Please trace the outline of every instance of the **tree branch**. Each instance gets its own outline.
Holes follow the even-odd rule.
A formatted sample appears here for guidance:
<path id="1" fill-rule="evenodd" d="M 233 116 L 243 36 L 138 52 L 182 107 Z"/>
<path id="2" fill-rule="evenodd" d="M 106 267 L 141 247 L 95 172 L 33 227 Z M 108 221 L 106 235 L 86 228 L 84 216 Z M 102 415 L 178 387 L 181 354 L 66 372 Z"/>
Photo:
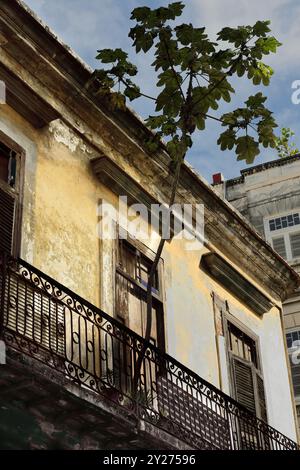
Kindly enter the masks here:
<path id="1" fill-rule="evenodd" d="M 235 59 L 230 68 L 219 81 L 214 84 L 211 89 L 206 92 L 202 97 L 193 104 L 196 105 L 199 103 L 208 96 L 218 87 L 219 87 L 224 80 L 229 76 L 231 76 L 233 72 L 236 65 L 242 57 L 243 55 L 242 51 L 236 59 Z"/>
<path id="2" fill-rule="evenodd" d="M 155 98 L 149 95 L 143 93 L 139 91 L 139 95 L 144 97 L 148 99 L 150 99 L 156 102 L 157 100 L 157 98 Z M 127 83 L 125 79 L 121 77 L 118 77 L 121 82 L 127 87 L 132 89 L 133 91 L 134 89 L 131 85 Z"/>
<path id="3" fill-rule="evenodd" d="M 174 65 L 171 59 L 168 48 L 166 42 L 166 41 L 163 37 L 163 42 L 165 46 L 166 51 L 171 69 L 173 73 L 177 83 L 179 89 L 181 94 L 184 101 L 185 103 L 186 101 L 186 99 L 180 83 L 178 79 L 177 73 L 175 69 L 174 70 Z"/>

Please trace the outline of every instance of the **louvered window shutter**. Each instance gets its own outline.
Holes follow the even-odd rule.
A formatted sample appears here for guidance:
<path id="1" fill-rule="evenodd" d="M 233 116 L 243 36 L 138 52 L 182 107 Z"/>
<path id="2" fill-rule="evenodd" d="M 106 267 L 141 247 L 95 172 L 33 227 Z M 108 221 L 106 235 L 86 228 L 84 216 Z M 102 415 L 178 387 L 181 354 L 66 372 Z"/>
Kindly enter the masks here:
<path id="1" fill-rule="evenodd" d="M 299 258 L 300 256 L 300 232 L 292 234 L 290 234 L 290 241 L 292 256 L 294 258 Z"/>
<path id="2" fill-rule="evenodd" d="M 252 363 L 232 355 L 233 377 L 235 392 L 235 397 L 238 402 L 267 423 L 267 411 L 263 379 L 261 374 Z"/>
<path id="3" fill-rule="evenodd" d="M 257 392 L 257 399 L 258 403 L 257 404 L 259 409 L 258 412 L 259 417 L 264 421 L 267 422 L 267 411 L 265 395 L 264 384 L 262 376 L 256 371 L 255 374 L 256 374 Z"/>
<path id="4" fill-rule="evenodd" d="M 282 258 L 287 259 L 287 255 L 286 250 L 285 241 L 283 236 L 279 237 L 277 237 L 272 239 L 272 244 L 274 249 Z"/>
<path id="5" fill-rule="evenodd" d="M 292 360 L 292 354 L 290 354 L 290 361 L 291 367 L 292 379 L 293 383 L 294 391 L 295 396 L 300 396 L 300 364 L 294 364 Z"/>
<path id="6" fill-rule="evenodd" d="M 0 251 L 4 251 L 8 254 L 11 254 L 13 250 L 14 230 L 14 226 L 16 207 L 16 199 L 15 195 L 10 192 L 5 190 L 0 187 Z"/>
<path id="7" fill-rule="evenodd" d="M 255 391 L 255 386 L 253 378 L 252 369 L 251 364 L 238 358 L 233 356 L 232 358 L 233 372 L 233 376 L 235 392 L 236 399 L 239 403 L 247 408 L 252 413 L 256 414 Z"/>

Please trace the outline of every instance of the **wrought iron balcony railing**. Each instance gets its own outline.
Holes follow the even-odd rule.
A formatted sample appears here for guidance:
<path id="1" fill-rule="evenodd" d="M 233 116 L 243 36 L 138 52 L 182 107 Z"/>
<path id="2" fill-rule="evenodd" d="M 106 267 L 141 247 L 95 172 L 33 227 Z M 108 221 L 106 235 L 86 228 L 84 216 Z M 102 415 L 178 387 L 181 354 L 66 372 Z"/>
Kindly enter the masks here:
<path id="1" fill-rule="evenodd" d="M 16 260 L 2 255 L 0 264 L 0 334 L 8 346 L 55 369 L 78 385 L 114 402 L 136 418 L 147 421 L 184 441 L 195 449 L 278 449 L 292 450 L 297 449 L 297 444 L 249 412 L 239 404 L 180 363 L 151 344 L 148 344 L 138 376 L 138 387 L 135 379 L 137 360 L 144 344 L 143 338 L 46 275 L 20 259 Z"/>

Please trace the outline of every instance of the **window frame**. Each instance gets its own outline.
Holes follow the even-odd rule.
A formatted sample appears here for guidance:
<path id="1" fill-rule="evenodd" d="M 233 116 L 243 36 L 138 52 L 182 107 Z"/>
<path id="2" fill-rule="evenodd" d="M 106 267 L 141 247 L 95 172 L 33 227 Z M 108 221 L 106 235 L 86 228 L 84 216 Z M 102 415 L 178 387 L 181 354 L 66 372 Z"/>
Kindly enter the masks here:
<path id="1" fill-rule="evenodd" d="M 132 237 L 122 229 L 121 232 L 124 237 L 117 237 L 116 242 L 115 271 L 114 289 L 116 289 L 116 275 L 119 274 L 125 278 L 146 294 L 147 290 L 147 287 L 137 279 L 134 278 L 127 273 L 120 267 L 119 262 L 120 251 L 119 250 L 120 242 L 124 242 L 134 249 L 141 253 L 146 258 L 153 262 L 155 257 L 155 253 L 140 241 Z M 166 312 L 164 283 L 163 272 L 163 260 L 161 257 L 157 267 L 158 277 L 158 290 L 152 291 L 152 296 L 153 302 L 158 309 L 157 328 L 157 347 L 163 351 L 166 351 L 166 321 L 165 312 Z M 115 291 L 114 298 L 114 316 L 116 317 L 118 314 L 116 307 L 117 300 Z M 125 324 L 127 324 L 128 319 L 125 319 Z M 117 233 L 120 233 L 118 227 L 117 228 Z M 152 338 L 150 338 L 151 343 Z"/>
<path id="2" fill-rule="evenodd" d="M 299 339 L 295 340 L 300 342 L 300 326 L 296 326 L 292 328 L 290 328 L 285 330 L 285 338 L 287 350 L 290 369 L 291 374 L 293 391 L 295 399 L 297 406 L 300 405 L 300 390 L 298 394 L 297 392 L 296 394 L 296 387 L 298 388 L 300 387 L 298 383 L 295 383 L 294 377 L 294 371 L 292 363 L 291 358 L 294 353 L 298 351 L 299 346 L 297 346 L 293 348 L 293 346 L 289 347 L 288 346 L 287 338 L 287 334 L 291 334 L 295 332 L 299 332 Z M 294 367 L 299 367 L 299 373 L 300 371 L 300 365 L 295 363 Z M 300 420 L 299 423 L 300 425 Z"/>
<path id="3" fill-rule="evenodd" d="M 300 233 L 300 224 L 271 231 L 270 229 L 269 222 L 270 220 L 293 214 L 298 213 L 300 218 L 300 208 L 290 209 L 290 210 L 270 215 L 264 218 L 264 225 L 265 237 L 269 244 L 273 247 L 273 239 L 283 237 L 285 246 L 286 256 L 286 261 L 290 262 L 294 262 L 300 259 L 300 257 L 293 257 L 291 243 L 290 239 L 290 235 Z"/>
<path id="4" fill-rule="evenodd" d="M 13 186 L 0 180 L 0 188 L 5 192 L 12 196 L 15 200 L 15 209 L 13 229 L 13 234 L 11 254 L 14 257 L 19 257 L 20 255 L 22 236 L 22 223 L 24 190 L 25 168 L 25 161 L 26 155 L 25 150 L 6 134 L 0 130 L 0 141 L 8 148 L 16 153 L 17 166 L 16 171 L 16 178 L 15 185 Z"/>
<path id="5" fill-rule="evenodd" d="M 286 329 L 285 330 L 285 336 L 286 344 L 288 352 L 292 351 L 292 347 L 288 347 L 287 338 L 287 334 L 291 334 L 297 332 L 299 332 L 299 341 L 300 339 L 300 326 L 297 326 L 292 328 Z"/>
<path id="6" fill-rule="evenodd" d="M 298 256 L 293 256 L 293 251 L 292 247 L 291 236 L 295 235 L 299 235 L 300 237 L 300 227 L 299 225 L 299 229 L 298 231 L 294 231 L 289 233 L 289 243 L 291 254 L 292 260 L 296 260 L 300 259 L 300 252 Z"/>
<path id="7" fill-rule="evenodd" d="M 254 386 L 254 396 L 256 415 L 262 420 L 260 409 L 260 400 L 258 394 L 258 388 L 256 375 L 260 376 L 263 382 L 264 392 L 264 396 L 266 411 L 267 423 L 269 419 L 268 408 L 268 400 L 265 388 L 265 384 L 264 375 L 261 357 L 260 338 L 251 330 L 239 320 L 230 313 L 227 309 L 223 316 L 223 329 L 225 337 L 227 360 L 229 381 L 230 395 L 236 399 L 234 368 L 233 358 L 235 358 L 241 362 L 251 367 L 253 384 Z M 245 335 L 254 341 L 256 349 L 257 366 L 252 362 L 246 360 L 238 356 L 231 351 L 230 346 L 229 327 L 229 323 L 239 330 Z"/>
<path id="8" fill-rule="evenodd" d="M 299 226 L 300 228 L 300 210 L 296 209 L 297 210 L 291 210 L 287 211 L 284 213 L 276 214 L 276 215 L 269 218 L 268 220 L 268 224 L 269 232 L 272 233 L 277 232 L 281 230 L 292 229 L 295 227 Z M 292 216 L 297 215 L 299 220 L 299 223 L 286 226 L 287 227 L 275 228 L 275 230 L 271 230 L 270 225 L 271 220 L 282 219 L 283 217 L 288 218 L 286 217 Z"/>
<path id="9" fill-rule="evenodd" d="M 147 292 L 147 287 L 141 282 L 137 279 L 134 278 L 120 268 L 119 259 L 120 254 L 119 249 L 119 244 L 121 240 L 143 255 L 147 259 L 153 262 L 155 257 L 155 253 L 136 239 L 134 239 L 128 235 L 126 239 L 122 239 L 118 238 L 117 242 L 116 265 L 116 272 L 118 272 L 145 292 Z M 163 303 L 164 302 L 163 289 L 162 275 L 163 267 L 163 261 L 164 260 L 160 259 L 157 269 L 158 275 L 158 289 L 152 290 L 152 295 L 154 299 Z"/>

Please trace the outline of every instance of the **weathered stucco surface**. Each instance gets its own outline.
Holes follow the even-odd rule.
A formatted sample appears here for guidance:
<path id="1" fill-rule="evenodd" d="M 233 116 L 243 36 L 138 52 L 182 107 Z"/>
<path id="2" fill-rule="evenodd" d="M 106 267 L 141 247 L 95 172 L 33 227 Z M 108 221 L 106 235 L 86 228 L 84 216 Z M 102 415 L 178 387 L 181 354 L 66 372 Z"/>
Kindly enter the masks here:
<path id="1" fill-rule="evenodd" d="M 33 170 L 26 175 L 25 194 L 33 200 L 30 207 L 25 210 L 23 219 L 24 235 L 22 243 L 22 256 L 37 267 L 94 304 L 103 307 L 114 302 L 114 271 L 113 256 L 114 244 L 99 240 L 97 233 L 97 206 L 102 199 L 117 207 L 118 200 L 115 194 L 97 180 L 91 171 L 90 160 L 96 156 L 94 149 L 90 148 L 60 121 L 55 122 L 47 129 L 36 131 L 27 124 L 8 107 L 1 107 L 0 112 L 2 127 L 21 144 L 27 142 L 28 153 L 34 155 L 34 161 L 28 166 Z M 249 310 L 227 291 L 209 277 L 200 267 L 201 255 L 209 251 L 205 246 L 201 251 L 187 251 L 185 240 L 175 240 L 171 243 L 167 243 L 163 254 L 164 268 L 166 341 L 168 352 L 181 362 L 217 387 L 221 387 L 220 375 L 227 375 L 226 365 L 219 364 L 212 297 L 212 291 L 228 302 L 232 314 L 259 337 L 264 371 L 270 424 L 295 439 L 290 391 L 287 374 L 279 310 L 275 308 L 261 319 Z M 135 179 L 136 170 L 134 164 L 126 168 Z M 150 248 L 155 249 L 158 239 L 148 242 Z M 281 353 L 274 358 L 274 348 Z M 230 392 L 224 384 L 224 392 Z M 113 306 L 109 313 L 113 314 Z"/>
<path id="2" fill-rule="evenodd" d="M 120 167 L 128 177 L 137 182 L 157 201 L 167 201 L 171 182 L 168 156 L 163 148 L 155 156 L 145 152 L 144 143 L 149 134 L 139 119 L 129 111 L 113 114 L 104 107 L 99 97 L 87 85 L 91 72 L 26 13 L 30 35 L 23 32 L 22 18 L 16 15 L 13 22 L 3 22 L 3 34 L 8 39 L 1 51 L 1 64 L 21 80 L 27 91 L 39 96 L 58 118 L 37 130 L 8 105 L 0 106 L 0 129 L 24 149 L 26 155 L 21 257 L 89 301 L 113 316 L 115 301 L 115 242 L 98 238 L 98 204 L 103 200 L 117 206 L 117 196 L 110 186 L 104 186 L 92 172 L 91 159 L 104 155 Z M 281 301 L 296 285 L 297 277 L 272 251 L 230 205 L 220 199 L 211 187 L 187 165 L 184 165 L 178 192 L 178 202 L 203 203 L 205 207 L 206 244 L 201 251 L 186 251 L 186 242 L 177 240 L 166 244 L 162 257 L 164 292 L 164 315 L 167 352 L 208 381 L 230 394 L 225 343 L 220 321 L 216 319 L 212 293 L 227 302 L 229 313 L 259 337 L 267 399 L 269 423 L 291 438 L 296 439 L 295 425 L 280 314 Z M 200 268 L 201 256 L 209 251 L 218 253 L 269 299 L 274 306 L 270 311 L 259 317 Z M 147 242 L 147 249 L 156 250 L 157 240 L 153 238 Z M 12 410 L 21 420 L 22 406 Z M 10 13 L 11 3 L 5 2 L 4 8 Z M 19 2 L 13 2 L 13 7 L 20 8 Z M 4 419 L 7 411 L 4 407 L 2 411 Z"/>

